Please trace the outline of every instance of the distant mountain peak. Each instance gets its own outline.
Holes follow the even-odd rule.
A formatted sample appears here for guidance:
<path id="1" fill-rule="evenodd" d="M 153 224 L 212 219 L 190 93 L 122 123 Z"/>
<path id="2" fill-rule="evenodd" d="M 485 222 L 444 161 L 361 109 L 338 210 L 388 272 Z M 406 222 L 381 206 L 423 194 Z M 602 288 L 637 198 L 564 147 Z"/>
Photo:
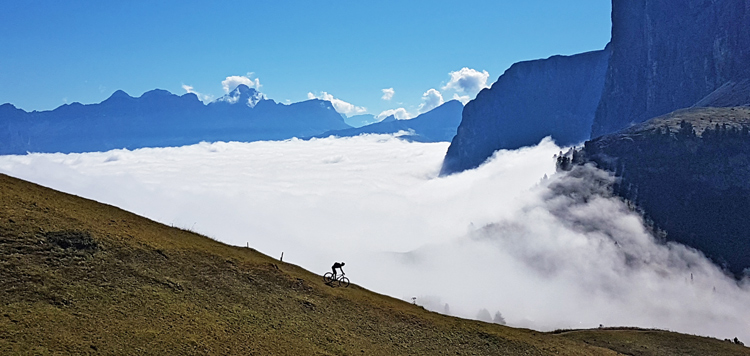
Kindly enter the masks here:
<path id="1" fill-rule="evenodd" d="M 362 134 L 395 134 L 399 132 L 408 132 L 404 135 L 399 135 L 400 138 L 411 141 L 430 142 L 446 142 L 451 140 L 456 134 L 456 130 L 460 123 L 463 106 L 459 101 L 452 100 L 414 118 L 407 120 L 398 120 L 393 114 L 380 121 L 364 126 L 346 129 L 329 131 L 314 137 L 327 137 L 331 135 L 342 137 L 347 137 L 356 136 Z M 370 118 L 374 120 L 374 116 L 369 115 Z"/>
<path id="2" fill-rule="evenodd" d="M 250 107 L 255 107 L 256 104 L 262 100 L 265 100 L 264 95 L 258 91 L 254 88 L 249 87 L 245 84 L 241 84 L 227 94 L 216 100 L 216 102 L 224 102 L 230 104 L 243 103 Z"/>
<path id="3" fill-rule="evenodd" d="M 173 95 L 175 95 L 170 92 L 166 90 L 160 89 L 154 89 L 144 93 L 141 97 L 143 98 L 146 97 L 151 97 L 155 98 L 164 97 L 168 97 Z"/>
<path id="4" fill-rule="evenodd" d="M 102 104 L 106 104 L 121 103 L 127 102 L 135 98 L 126 93 L 125 91 L 121 90 L 117 90 L 108 98 L 101 102 Z"/>
<path id="5" fill-rule="evenodd" d="M 124 91 L 122 90 L 116 90 L 107 100 L 113 99 L 126 98 L 132 98 L 131 96 Z"/>

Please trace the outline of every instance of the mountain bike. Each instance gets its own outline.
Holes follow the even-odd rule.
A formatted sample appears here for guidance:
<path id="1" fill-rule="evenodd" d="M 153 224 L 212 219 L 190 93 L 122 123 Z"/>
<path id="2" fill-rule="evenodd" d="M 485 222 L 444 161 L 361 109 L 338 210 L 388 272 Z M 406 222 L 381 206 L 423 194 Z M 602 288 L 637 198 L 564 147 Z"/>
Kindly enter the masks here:
<path id="1" fill-rule="evenodd" d="M 323 279 L 325 283 L 334 286 L 348 287 L 350 283 L 348 278 L 347 277 L 346 278 L 344 273 L 338 274 L 334 280 L 334 276 L 332 272 L 328 272 L 324 274 Z"/>

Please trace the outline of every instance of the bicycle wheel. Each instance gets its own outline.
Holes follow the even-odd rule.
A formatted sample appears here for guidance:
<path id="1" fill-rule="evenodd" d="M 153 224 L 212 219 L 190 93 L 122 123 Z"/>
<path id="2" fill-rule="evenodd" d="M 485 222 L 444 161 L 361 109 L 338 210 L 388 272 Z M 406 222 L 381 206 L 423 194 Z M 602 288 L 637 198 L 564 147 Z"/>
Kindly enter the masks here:
<path id="1" fill-rule="evenodd" d="M 331 283 L 333 280 L 333 276 L 332 272 L 328 272 L 324 274 L 323 279 L 325 283 Z"/>
<path id="2" fill-rule="evenodd" d="M 338 285 L 344 287 L 348 287 L 350 283 L 348 278 L 346 277 L 342 277 L 338 279 Z"/>

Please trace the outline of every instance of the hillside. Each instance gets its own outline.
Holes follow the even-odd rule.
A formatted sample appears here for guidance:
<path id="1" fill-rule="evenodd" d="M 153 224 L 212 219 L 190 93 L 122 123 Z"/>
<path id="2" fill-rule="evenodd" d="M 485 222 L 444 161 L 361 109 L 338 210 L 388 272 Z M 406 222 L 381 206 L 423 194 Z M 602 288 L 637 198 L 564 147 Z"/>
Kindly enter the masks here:
<path id="1" fill-rule="evenodd" d="M 576 153 L 574 161 L 580 164 L 592 162 L 601 168 L 611 171 L 621 179 L 615 187 L 616 193 L 636 204 L 656 228 L 666 232 L 666 238 L 701 250 L 718 264 L 740 277 L 750 265 L 750 221 L 746 218 L 750 212 L 750 128 L 750 107 L 729 108 L 697 108 L 680 110 L 586 142 L 583 149 Z"/>
<path id="2" fill-rule="evenodd" d="M 661 354 L 680 354 L 684 347 L 695 351 L 693 355 L 750 355 L 750 349 L 727 342 L 652 330 L 645 337 L 627 330 L 598 330 L 544 333 L 455 318 L 429 312 L 418 306 L 374 293 L 361 287 L 333 288 L 323 284 L 320 277 L 299 267 L 270 258 L 250 248 L 228 246 L 201 235 L 157 223 L 110 206 L 55 191 L 0 174 L 0 327 L 0 354 L 159 354 L 344 355 L 604 355 L 629 354 L 650 355 L 642 350 L 659 350 Z"/>

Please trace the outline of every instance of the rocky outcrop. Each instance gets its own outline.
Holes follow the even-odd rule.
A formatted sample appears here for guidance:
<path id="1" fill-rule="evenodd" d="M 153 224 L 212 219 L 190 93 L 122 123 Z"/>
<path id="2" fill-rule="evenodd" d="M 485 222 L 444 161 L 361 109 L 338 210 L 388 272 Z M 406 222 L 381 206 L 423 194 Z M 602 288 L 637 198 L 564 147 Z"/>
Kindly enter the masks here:
<path id="1" fill-rule="evenodd" d="M 736 100 L 742 97 L 742 86 L 735 86 L 750 77 L 750 2 L 746 0 L 612 0 L 612 55 L 601 100 L 591 132 L 591 137 L 597 137 L 681 108 L 691 107 L 705 97 L 725 85 L 733 86 L 741 92 L 728 95 L 735 98 L 728 101 L 713 101 L 711 105 L 733 106 L 744 104 Z"/>
<path id="2" fill-rule="evenodd" d="M 400 138 L 421 142 L 431 142 L 450 141 L 456 134 L 457 127 L 461 121 L 463 106 L 458 100 L 451 100 L 428 112 L 408 120 L 397 120 L 392 115 L 380 122 L 358 128 L 330 131 L 316 137 L 338 136 L 343 137 L 356 136 L 362 134 L 390 134 L 402 131 L 408 132 Z"/>
<path id="3" fill-rule="evenodd" d="M 746 80 L 734 81 L 729 81 L 696 103 L 693 107 L 722 107 L 745 106 L 750 106 L 750 79 L 744 79 Z"/>
<path id="4" fill-rule="evenodd" d="M 150 91 L 137 98 L 118 90 L 109 98 L 98 104 L 83 105 L 79 103 L 67 104 L 50 111 L 36 112 L 26 112 L 8 104 L 0 105 L 0 154 L 24 154 L 28 152 L 77 152 L 102 151 L 119 148 L 134 149 L 144 147 L 178 146 L 206 141 L 240 141 L 275 140 L 310 136 L 330 130 L 349 128 L 341 115 L 337 113 L 330 102 L 317 99 L 286 105 L 265 99 L 254 89 L 241 84 L 227 95 L 207 105 L 201 103 L 195 94 L 175 95 L 163 90 Z"/>
<path id="5" fill-rule="evenodd" d="M 515 63 L 488 89 L 482 90 L 473 101 L 469 102 L 464 109 L 461 123 L 447 153 L 442 169 L 442 174 L 449 174 L 477 167 L 499 149 L 513 149 L 539 143 L 545 136 L 551 136 L 559 145 L 568 145 L 582 142 L 588 138 L 595 111 L 599 102 L 610 53 L 607 49 L 571 56 L 554 56 L 547 59 Z"/>
<path id="6" fill-rule="evenodd" d="M 682 110 L 641 123 L 619 132 L 602 136 L 585 143 L 583 148 L 573 154 L 572 161 L 577 164 L 593 163 L 603 169 L 613 172 L 619 179 L 614 192 L 635 204 L 658 231 L 666 232 L 666 238 L 698 249 L 739 277 L 750 265 L 750 205 L 750 107 L 731 108 L 696 108 Z"/>

